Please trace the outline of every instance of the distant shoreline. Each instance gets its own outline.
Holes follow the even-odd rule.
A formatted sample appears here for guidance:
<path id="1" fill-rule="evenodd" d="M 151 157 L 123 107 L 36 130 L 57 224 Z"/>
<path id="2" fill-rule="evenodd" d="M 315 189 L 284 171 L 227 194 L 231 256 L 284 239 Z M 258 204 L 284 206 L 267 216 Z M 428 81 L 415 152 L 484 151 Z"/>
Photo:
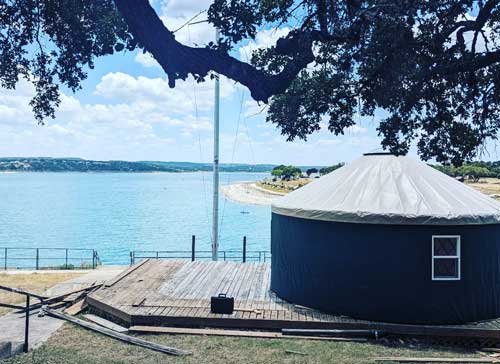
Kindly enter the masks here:
<path id="1" fill-rule="evenodd" d="M 132 161 L 110 160 L 106 161 L 92 160 L 88 160 L 76 158 L 55 158 L 33 157 L 24 158 L 20 157 L 9 158 L 9 157 L 0 158 L 0 172 L 90 172 L 95 173 L 99 172 L 120 173 L 146 173 L 169 172 L 173 173 L 192 172 L 210 172 L 214 169 L 212 163 L 180 162 L 146 161 Z M 269 173 L 275 166 L 268 164 L 221 163 L 219 168 L 221 172 L 258 172 Z"/>

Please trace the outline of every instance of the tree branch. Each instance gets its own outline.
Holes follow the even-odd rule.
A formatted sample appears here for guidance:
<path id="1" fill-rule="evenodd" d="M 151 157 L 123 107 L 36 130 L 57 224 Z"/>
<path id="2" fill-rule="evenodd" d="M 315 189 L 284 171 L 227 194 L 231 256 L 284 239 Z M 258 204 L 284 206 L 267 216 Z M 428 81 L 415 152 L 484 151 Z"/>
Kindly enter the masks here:
<path id="1" fill-rule="evenodd" d="M 429 75 L 439 74 L 443 75 L 464 72 L 470 72 L 500 63 L 500 50 L 489 52 L 479 54 L 472 58 L 466 60 L 460 61 L 455 61 L 451 63 L 437 66 L 431 69 Z"/>
<path id="2" fill-rule="evenodd" d="M 230 56 L 225 51 L 207 48 L 198 48 L 186 46 L 178 42 L 171 31 L 166 28 L 147 0 L 114 0 L 116 5 L 129 27 L 130 32 L 159 63 L 167 74 L 169 79 L 169 87 L 175 87 L 175 79 L 186 79 L 189 73 L 204 78 L 211 70 L 240 83 L 249 89 L 253 98 L 257 101 L 267 102 L 270 97 L 283 92 L 290 84 L 301 70 L 314 60 L 312 49 L 313 37 L 307 34 L 297 36 L 295 40 L 296 48 L 291 60 L 278 75 L 270 75 Z"/>
<path id="3" fill-rule="evenodd" d="M 484 26 L 491 18 L 492 13 L 496 7 L 500 4 L 500 0 L 488 0 L 484 5 L 479 11 L 478 14 L 474 20 L 469 20 L 457 22 L 455 25 L 455 29 L 457 29 L 457 40 L 463 54 L 466 49 L 465 44 L 464 33 L 471 31 L 475 32 L 471 49 L 474 54 L 475 50 L 476 44 L 478 34 Z"/>

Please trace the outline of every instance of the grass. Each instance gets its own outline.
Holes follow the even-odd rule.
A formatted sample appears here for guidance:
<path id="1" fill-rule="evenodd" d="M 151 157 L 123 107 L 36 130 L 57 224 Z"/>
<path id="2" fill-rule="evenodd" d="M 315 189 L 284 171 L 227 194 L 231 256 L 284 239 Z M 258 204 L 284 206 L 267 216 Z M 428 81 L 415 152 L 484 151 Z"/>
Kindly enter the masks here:
<path id="1" fill-rule="evenodd" d="M 500 179 L 496 178 L 481 178 L 477 183 L 466 181 L 466 184 L 473 188 L 498 200 L 500 200 Z"/>
<path id="2" fill-rule="evenodd" d="M 78 273 L 68 273 L 64 272 L 62 273 L 34 273 L 30 274 L 26 273 L 8 274 L 0 274 L 0 285 L 2 285 L 22 289 L 33 293 L 42 294 L 49 288 L 60 282 L 75 278 L 82 274 Z M 23 303 L 25 301 L 25 297 L 21 295 L 0 290 L 0 302 L 11 304 Z M 10 309 L 0 307 L 0 316 L 10 311 Z"/>
<path id="3" fill-rule="evenodd" d="M 266 179 L 262 181 L 257 183 L 259 187 L 270 191 L 282 193 L 288 193 L 292 191 L 294 187 L 299 186 L 303 186 L 307 184 L 312 181 L 312 179 L 306 178 L 299 178 L 295 180 L 285 181 L 279 180 L 279 179 L 275 182 L 269 179 Z"/>
<path id="4" fill-rule="evenodd" d="M 374 356 L 458 357 L 475 355 L 473 351 L 458 348 L 410 344 L 401 344 L 397 341 L 391 341 L 385 344 L 378 342 L 361 343 L 325 341 L 235 338 L 179 335 L 141 335 L 141 338 L 177 348 L 191 351 L 193 355 L 185 357 L 174 357 L 123 343 L 82 329 L 66 323 L 49 341 L 36 350 L 5 361 L 5 364 L 81 364 L 88 363 L 111 364 L 154 364 L 158 363 L 195 364 L 203 363 L 220 364 L 242 363 L 249 364 L 276 363 L 371 363 Z M 285 349 L 301 352 L 308 355 L 286 354 Z"/>

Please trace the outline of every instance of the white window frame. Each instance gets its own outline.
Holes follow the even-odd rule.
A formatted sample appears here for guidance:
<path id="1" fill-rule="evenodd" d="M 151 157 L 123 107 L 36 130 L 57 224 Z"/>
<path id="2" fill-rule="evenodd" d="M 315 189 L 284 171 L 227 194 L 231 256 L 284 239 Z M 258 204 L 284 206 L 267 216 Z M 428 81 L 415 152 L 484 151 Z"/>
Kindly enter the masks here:
<path id="1" fill-rule="evenodd" d="M 431 250 L 432 257 L 432 281 L 457 281 L 461 279 L 461 235 L 432 235 L 432 252 Z M 457 259 L 458 263 L 457 272 L 458 273 L 457 277 L 435 277 L 434 272 L 434 261 L 437 259 Z M 434 243 L 436 238 L 452 238 L 456 239 L 457 243 L 457 255 L 453 256 L 434 256 Z"/>

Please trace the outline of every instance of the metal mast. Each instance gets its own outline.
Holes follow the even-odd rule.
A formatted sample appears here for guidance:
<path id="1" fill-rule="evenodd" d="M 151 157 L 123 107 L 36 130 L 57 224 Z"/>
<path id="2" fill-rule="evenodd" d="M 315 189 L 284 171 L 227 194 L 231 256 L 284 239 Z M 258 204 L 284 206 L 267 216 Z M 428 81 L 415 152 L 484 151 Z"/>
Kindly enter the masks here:
<path id="1" fill-rule="evenodd" d="M 214 149 L 213 172 L 213 207 L 212 230 L 212 261 L 218 261 L 218 239 L 219 201 L 219 96 L 220 92 L 219 85 L 219 76 L 217 73 L 215 78 L 214 117 Z M 216 28 L 215 37 L 215 41 L 217 45 L 220 39 L 219 30 Z"/>

